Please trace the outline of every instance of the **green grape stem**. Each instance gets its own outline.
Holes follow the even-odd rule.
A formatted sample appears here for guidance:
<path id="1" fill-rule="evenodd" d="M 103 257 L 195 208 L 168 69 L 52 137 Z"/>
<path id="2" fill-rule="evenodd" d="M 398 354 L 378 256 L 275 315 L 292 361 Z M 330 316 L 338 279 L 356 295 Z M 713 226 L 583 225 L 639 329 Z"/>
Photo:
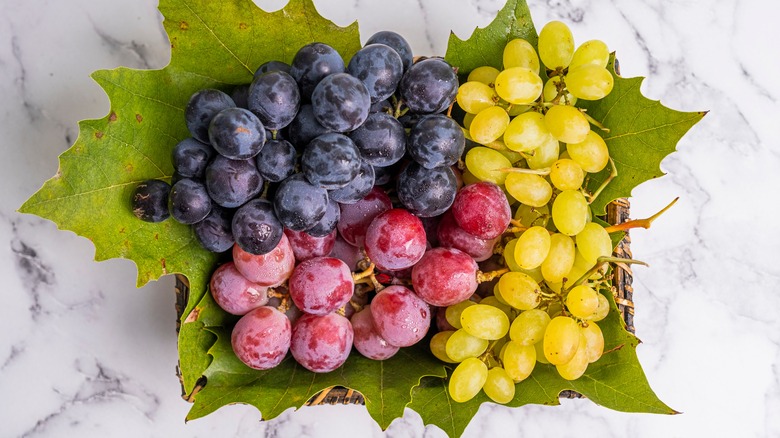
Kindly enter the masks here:
<path id="1" fill-rule="evenodd" d="M 611 166 L 611 171 L 607 178 L 602 183 L 596 191 L 591 194 L 587 196 L 589 205 L 601 194 L 601 193 L 612 180 L 618 176 L 617 169 L 614 162 L 610 156 L 609 158 L 609 162 Z"/>
<path id="2" fill-rule="evenodd" d="M 606 133 L 610 132 L 610 129 L 605 126 L 600 122 L 595 119 L 588 114 L 587 113 L 584 109 L 580 109 L 581 113 L 583 114 L 590 124 L 592 124 L 597 127 L 601 130 Z"/>
<path id="3" fill-rule="evenodd" d="M 596 264 L 589 270 L 585 273 L 577 280 L 569 286 L 562 290 L 567 293 L 573 288 L 587 281 L 589 277 L 599 271 L 603 265 L 611 262 L 615 263 L 630 264 L 639 264 L 648 267 L 648 264 L 639 260 L 616 257 L 599 257 Z"/>
<path id="4" fill-rule="evenodd" d="M 495 169 L 496 171 L 508 173 L 516 173 L 533 174 L 543 176 L 549 175 L 551 171 L 551 168 L 533 169 L 520 168 L 514 167 L 509 168 L 503 168 Z"/>
<path id="5" fill-rule="evenodd" d="M 640 228 L 649 229 L 653 221 L 659 217 L 673 206 L 679 199 L 679 197 L 677 197 L 665 207 L 661 210 L 648 218 L 632 220 L 619 224 L 606 227 L 605 230 L 609 233 L 624 231 L 635 228 Z"/>
<path id="6" fill-rule="evenodd" d="M 476 279 L 478 283 L 487 282 L 499 277 L 506 273 L 510 271 L 509 267 L 487 272 L 477 271 L 476 275 Z"/>

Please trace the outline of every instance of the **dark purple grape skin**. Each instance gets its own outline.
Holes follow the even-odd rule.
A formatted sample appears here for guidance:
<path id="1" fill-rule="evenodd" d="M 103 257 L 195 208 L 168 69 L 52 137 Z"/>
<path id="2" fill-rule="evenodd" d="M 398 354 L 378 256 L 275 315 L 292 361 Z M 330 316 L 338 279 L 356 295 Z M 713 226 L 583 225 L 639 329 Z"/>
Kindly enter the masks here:
<path id="1" fill-rule="evenodd" d="M 350 138 L 342 134 L 334 133 L 329 133 L 320 136 L 311 141 L 306 147 L 301 157 L 301 165 L 302 173 L 311 184 L 330 190 L 336 189 L 346 186 L 356 177 L 360 170 L 361 162 L 360 152 Z"/>
<path id="2" fill-rule="evenodd" d="M 297 159 L 297 152 L 291 143 L 285 140 L 268 140 L 255 159 L 256 164 L 260 175 L 268 181 L 275 182 L 280 182 L 294 173 Z"/>
<path id="3" fill-rule="evenodd" d="M 326 44 L 316 42 L 307 45 L 298 50 L 292 61 L 289 73 L 298 82 L 303 99 L 310 99 L 314 90 L 321 80 L 328 75 L 345 72 L 345 67 L 344 62 L 340 54 L 334 49 Z"/>
<path id="4" fill-rule="evenodd" d="M 365 122 L 358 128 L 350 133 L 349 137 L 353 140 L 364 160 L 375 166 L 384 167 L 389 166 L 397 162 L 403 157 L 406 150 L 407 137 L 403 125 L 396 119 L 387 113 L 379 112 L 369 115 Z"/>
<path id="5" fill-rule="evenodd" d="M 244 251 L 251 254 L 260 255 L 268 253 L 277 246 L 283 235 L 283 226 L 276 216 L 273 205 L 269 201 L 261 199 L 255 199 L 246 203 L 235 212 L 231 225 L 236 244 Z"/>
<path id="6" fill-rule="evenodd" d="M 408 42 L 399 34 L 391 31 L 380 31 L 371 36 L 366 42 L 366 45 L 375 44 L 384 44 L 394 49 L 399 55 L 402 61 L 404 70 L 407 70 L 413 64 L 413 52 Z"/>
<path id="7" fill-rule="evenodd" d="M 447 109 L 455 100 L 459 84 L 457 76 L 451 66 L 441 58 L 429 58 L 418 62 L 408 69 L 404 75 L 399 86 L 399 91 L 404 102 L 413 113 L 428 114 L 439 113 Z"/>
<path id="8" fill-rule="evenodd" d="M 289 64 L 279 61 L 274 60 L 263 63 L 256 71 L 254 75 L 255 78 L 269 72 L 277 71 L 281 71 L 289 74 L 291 70 L 291 66 Z"/>
<path id="9" fill-rule="evenodd" d="M 396 170 L 398 170 L 396 165 L 392 165 L 386 167 L 374 166 L 375 180 L 375 185 L 380 185 L 382 186 L 391 183 L 394 179 L 396 175 Z"/>
<path id="10" fill-rule="evenodd" d="M 148 180 L 139 184 L 135 189 L 132 198 L 132 209 L 133 213 L 137 218 L 146 222 L 150 222 L 155 223 L 165 221 L 170 215 L 168 204 L 168 200 L 171 187 L 167 182 L 159 180 Z"/>
<path id="11" fill-rule="evenodd" d="M 253 159 L 245 160 L 233 160 L 218 154 L 207 168 L 205 180 L 209 195 L 215 203 L 223 207 L 232 208 L 239 207 L 260 193 L 263 187 L 263 179 L 258 171 Z"/>
<path id="12" fill-rule="evenodd" d="M 212 203 L 205 186 L 201 183 L 189 178 L 185 178 L 180 180 L 173 185 L 170 192 L 169 208 L 172 217 L 177 221 L 184 224 L 193 224 L 202 220 L 208 215 L 212 207 Z"/>
<path id="13" fill-rule="evenodd" d="M 359 171 L 356 177 L 345 186 L 329 192 L 330 199 L 341 204 L 351 204 L 355 203 L 366 196 L 370 192 L 374 185 L 375 179 L 374 170 L 373 166 L 366 161 L 362 159 Z"/>
<path id="14" fill-rule="evenodd" d="M 241 108 L 228 108 L 215 115 L 209 127 L 209 136 L 210 142 L 217 152 L 225 157 L 236 160 L 252 158 L 260 152 L 266 140 L 265 128 L 260 120 L 251 111 Z"/>
<path id="15" fill-rule="evenodd" d="M 248 99 L 248 107 L 260 120 L 266 129 L 274 131 L 284 128 L 295 118 L 301 103 L 300 91 L 294 78 L 284 71 L 272 71 L 255 77 L 250 87 Z"/>
<path id="16" fill-rule="evenodd" d="M 311 97 L 313 113 L 320 124 L 330 130 L 343 133 L 351 131 L 361 126 L 368 116 L 371 103 L 370 95 L 365 85 L 358 79 L 346 73 L 338 73 L 326 77 L 317 85 Z"/>
<path id="17" fill-rule="evenodd" d="M 353 55 L 347 67 L 347 72 L 362 81 L 368 90 L 372 104 L 380 102 L 387 99 L 394 94 L 404 72 L 402 60 L 395 50 L 385 44 L 371 44 L 365 46 Z"/>
<path id="18" fill-rule="evenodd" d="M 234 102 L 236 107 L 241 108 L 248 109 L 248 104 L 249 84 L 242 84 L 244 85 L 239 85 L 234 88 L 231 94 L 231 98 L 232 98 Z"/>
<path id="19" fill-rule="evenodd" d="M 390 114 L 393 109 L 392 103 L 388 100 L 383 100 L 372 104 L 369 110 L 370 115 L 371 114 L 380 112 Z"/>
<path id="20" fill-rule="evenodd" d="M 314 226 L 304 232 L 313 237 L 322 238 L 330 234 L 335 230 L 340 219 L 340 208 L 339 203 L 331 199 L 329 199 L 325 214 L 323 216 Z"/>
<path id="21" fill-rule="evenodd" d="M 289 141 L 299 150 L 303 150 L 314 138 L 332 131 L 322 126 L 317 120 L 314 114 L 311 104 L 303 104 L 300 108 L 296 116 L 288 127 Z"/>
<path id="22" fill-rule="evenodd" d="M 312 184 L 301 174 L 294 174 L 280 183 L 275 194 L 273 204 L 276 215 L 284 227 L 297 231 L 305 231 L 315 226 L 326 213 L 328 205 L 328 196 L 326 190 Z"/>
<path id="23" fill-rule="evenodd" d="M 423 117 L 410 131 L 407 143 L 407 150 L 412 159 L 427 169 L 432 169 L 436 167 L 451 166 L 458 162 L 465 149 L 465 137 L 461 128 L 452 118 L 438 114 Z"/>
<path id="24" fill-rule="evenodd" d="M 232 232 L 232 221 L 233 213 L 231 210 L 220 207 L 217 205 L 212 205 L 211 212 L 203 220 L 192 225 L 194 233 L 203 248 L 214 253 L 221 253 L 231 249 L 234 243 L 234 238 Z"/>
<path id="25" fill-rule="evenodd" d="M 184 177 L 204 178 L 205 170 L 210 161 L 216 153 L 212 146 L 201 142 L 193 138 L 187 138 L 177 144 L 174 148 L 172 155 L 172 161 L 175 172 Z"/>
<path id="26" fill-rule="evenodd" d="M 437 216 L 445 212 L 453 204 L 457 191 L 457 180 L 454 173 L 450 167 L 440 167 L 432 169 L 427 169 L 412 161 L 400 174 L 397 185 L 398 199 L 411 212 L 420 217 L 428 217 Z"/>
<path id="27" fill-rule="evenodd" d="M 192 136 L 198 140 L 205 143 L 209 143 L 209 136 L 208 132 L 209 126 L 214 116 L 224 109 L 235 107 L 236 105 L 232 98 L 225 93 L 215 89 L 205 89 L 197 92 L 192 95 L 185 109 L 185 122 Z"/>

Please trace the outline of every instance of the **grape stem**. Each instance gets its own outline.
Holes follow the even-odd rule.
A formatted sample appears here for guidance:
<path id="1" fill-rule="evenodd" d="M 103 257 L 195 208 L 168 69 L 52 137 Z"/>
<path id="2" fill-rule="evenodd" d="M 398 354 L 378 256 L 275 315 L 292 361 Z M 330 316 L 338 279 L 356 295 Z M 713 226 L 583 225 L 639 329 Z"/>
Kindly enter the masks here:
<path id="1" fill-rule="evenodd" d="M 608 233 L 612 233 L 621 231 L 625 231 L 634 228 L 640 228 L 649 229 L 653 221 L 659 217 L 673 206 L 679 199 L 678 197 L 661 210 L 648 218 L 631 220 L 620 224 L 610 226 L 605 228 Z"/>
<path id="2" fill-rule="evenodd" d="M 613 160 L 610 156 L 609 158 L 609 162 L 611 166 L 611 171 L 607 178 L 604 180 L 597 190 L 590 195 L 587 196 L 589 205 L 594 202 L 594 201 L 601 193 L 612 180 L 618 176 L 617 169 Z"/>
<path id="3" fill-rule="evenodd" d="M 498 140 L 488 143 L 484 144 L 476 142 L 471 136 L 469 130 L 463 127 L 462 126 L 462 130 L 466 139 L 468 140 L 497 151 L 511 151 L 502 141 Z"/>
<path id="4" fill-rule="evenodd" d="M 508 173 L 515 173 L 532 174 L 544 176 L 549 175 L 551 171 L 551 168 L 533 169 L 528 169 L 522 168 L 513 167 L 509 168 L 503 168 L 495 169 L 496 171 Z"/>
<path id="5" fill-rule="evenodd" d="M 581 112 L 589 122 L 591 124 L 592 124 L 597 127 L 601 130 L 606 133 L 610 132 L 610 129 L 589 115 L 585 110 L 581 109 L 580 110 Z"/>
<path id="6" fill-rule="evenodd" d="M 565 288 L 564 292 L 569 292 L 573 288 L 587 281 L 589 277 L 599 271 L 603 265 L 611 262 L 615 263 L 630 264 L 639 264 L 645 266 L 650 266 L 646 263 L 639 260 L 616 257 L 608 257 L 604 256 L 597 259 L 597 263 L 577 280 L 567 287 Z"/>
<path id="7" fill-rule="evenodd" d="M 510 271 L 509 267 L 487 272 L 477 271 L 476 275 L 476 279 L 478 283 L 488 282 Z"/>
<path id="8" fill-rule="evenodd" d="M 354 282 L 356 282 L 360 280 L 371 276 L 374 275 L 375 265 L 374 263 L 370 263 L 370 264 L 364 271 L 357 273 L 353 273 L 352 276 Z"/>

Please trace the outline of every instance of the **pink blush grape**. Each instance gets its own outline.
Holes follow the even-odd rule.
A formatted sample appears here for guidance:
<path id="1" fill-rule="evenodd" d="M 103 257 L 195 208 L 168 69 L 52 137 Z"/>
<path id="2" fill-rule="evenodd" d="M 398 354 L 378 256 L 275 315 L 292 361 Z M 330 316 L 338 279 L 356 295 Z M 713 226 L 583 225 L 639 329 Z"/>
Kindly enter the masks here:
<path id="1" fill-rule="evenodd" d="M 274 287 L 279 285 L 289 278 L 295 266 L 295 260 L 292 248 L 286 235 L 282 234 L 281 239 L 275 248 L 266 254 L 260 255 L 255 255 L 247 252 L 242 249 L 236 244 L 233 248 L 233 259 L 236 267 L 240 273 L 250 281 L 266 286 Z"/>
<path id="2" fill-rule="evenodd" d="M 331 313 L 322 316 L 307 314 L 302 315 L 298 320 L 292 330 L 292 334 L 290 350 L 296 361 L 308 370 L 319 373 L 330 372 L 341 366 L 346 360 L 352 347 L 354 334 L 350 322 L 344 317 L 335 313 Z"/>
<path id="3" fill-rule="evenodd" d="M 219 267 L 212 275 L 210 282 L 210 291 L 215 301 L 223 310 L 234 315 L 243 315 L 255 308 L 263 306 L 268 302 L 267 287 L 250 281 L 243 276 L 236 268 L 233 262 L 227 262 Z"/>
<path id="4" fill-rule="evenodd" d="M 401 347 L 411 346 L 418 342 L 426 335 L 431 323 L 431 313 L 429 305 L 408 288 L 398 285 L 393 285 L 383 289 L 376 295 L 371 303 L 371 312 L 378 334 L 391 345 Z"/>
<path id="5" fill-rule="evenodd" d="M 352 296 L 354 288 L 354 283 L 352 279 L 352 274 L 347 264 L 337 258 L 327 257 L 318 257 L 301 262 L 294 270 L 288 282 L 289 293 L 293 301 L 299 309 L 306 313 L 317 315 L 323 315 L 333 312 L 348 302 Z"/>
<path id="6" fill-rule="evenodd" d="M 284 228 L 284 233 L 287 237 L 294 254 L 295 259 L 299 262 L 307 260 L 316 257 L 327 256 L 333 249 L 336 239 L 337 231 L 335 230 L 329 234 L 323 237 L 315 237 L 310 235 L 304 231 L 296 231 Z"/>
<path id="7" fill-rule="evenodd" d="M 277 366 L 284 358 L 290 346 L 291 338 L 291 325 L 289 319 L 283 314 L 273 307 L 264 306 L 253 310 L 242 317 L 236 324 L 232 332 L 231 343 L 234 351 L 238 358 L 249 367 L 260 370 L 266 370 Z"/>
<path id="8" fill-rule="evenodd" d="M 365 357 L 376 360 L 382 360 L 390 358 L 398 352 L 399 348 L 391 345 L 379 335 L 376 329 L 370 309 L 370 305 L 364 307 L 361 311 L 354 314 L 350 321 L 352 325 L 354 333 L 354 347 Z"/>
<path id="9" fill-rule="evenodd" d="M 418 296 L 431 305 L 445 307 L 467 300 L 476 291 L 478 284 L 476 278 L 478 266 L 471 256 L 455 248 L 437 248 L 427 251 L 423 257 L 412 269 L 412 283 Z"/>
<path id="10" fill-rule="evenodd" d="M 511 210 L 505 194 L 500 187 L 495 184 L 483 181 L 468 185 L 462 188 L 457 194 L 451 209 L 455 221 L 462 229 L 472 235 L 484 240 L 494 239 L 501 236 L 506 231 L 511 219 Z"/>
<path id="11" fill-rule="evenodd" d="M 367 256 L 379 269 L 396 271 L 410 267 L 417 263 L 426 251 L 427 241 L 423 224 L 419 218 L 405 209 L 398 208 L 389 210 L 376 217 L 368 228 L 365 240 L 365 248 Z"/>

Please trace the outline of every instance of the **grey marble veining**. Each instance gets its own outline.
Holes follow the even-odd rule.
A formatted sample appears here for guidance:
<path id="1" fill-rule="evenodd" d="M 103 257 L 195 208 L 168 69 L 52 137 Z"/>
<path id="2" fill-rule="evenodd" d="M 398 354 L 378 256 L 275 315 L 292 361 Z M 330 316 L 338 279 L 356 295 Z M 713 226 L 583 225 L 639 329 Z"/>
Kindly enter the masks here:
<path id="1" fill-rule="evenodd" d="M 691 437 L 780 437 L 780 326 L 779 203 L 775 200 L 780 184 L 780 146 L 776 135 L 780 114 L 780 65 L 775 54 L 780 28 L 775 22 L 780 6 L 767 1 L 702 0 L 534 0 L 529 3 L 537 27 L 554 18 L 569 22 L 577 42 L 598 37 L 616 51 L 624 76 L 647 76 L 641 90 L 649 97 L 680 111 L 711 111 L 678 145 L 678 151 L 660 164 L 666 176 L 635 189 L 631 216 L 645 218 L 679 195 L 680 202 L 648 230 L 632 231 L 632 253 L 652 266 L 635 268 L 636 329 L 642 342 L 637 351 L 649 381 L 662 400 L 684 414 L 669 417 L 611 412 L 586 400 L 564 400 L 559 407 L 529 406 L 517 409 L 485 404 L 464 436 Z M 91 243 L 42 219 L 16 213 L 17 207 L 57 170 L 57 156 L 76 140 L 79 120 L 104 116 L 109 107 L 104 92 L 88 77 L 93 70 L 119 67 L 162 68 L 171 54 L 154 0 L 75 0 L 71 2 L 7 0 L 0 5 L 0 141 L 4 155 L 0 165 L 4 188 L 0 192 L 0 274 L 3 281 L 0 321 L 0 437 L 118 436 L 185 437 L 242 436 L 295 437 L 385 436 L 439 438 L 446 435 L 409 409 L 383 433 L 362 406 L 329 406 L 288 410 L 272 421 L 262 422 L 256 409 L 248 406 L 228 406 L 205 418 L 184 424 L 187 409 L 174 373 L 177 357 L 171 277 L 135 290 L 135 265 L 122 259 L 96 263 Z M 504 2 L 497 0 L 401 0 L 396 2 L 315 0 L 318 10 L 341 26 L 359 20 L 362 38 L 385 28 L 403 33 L 417 54 L 444 54 L 450 30 L 465 39 L 475 26 L 485 26 Z M 271 11 L 282 7 L 285 0 L 262 0 L 260 4 Z"/>

